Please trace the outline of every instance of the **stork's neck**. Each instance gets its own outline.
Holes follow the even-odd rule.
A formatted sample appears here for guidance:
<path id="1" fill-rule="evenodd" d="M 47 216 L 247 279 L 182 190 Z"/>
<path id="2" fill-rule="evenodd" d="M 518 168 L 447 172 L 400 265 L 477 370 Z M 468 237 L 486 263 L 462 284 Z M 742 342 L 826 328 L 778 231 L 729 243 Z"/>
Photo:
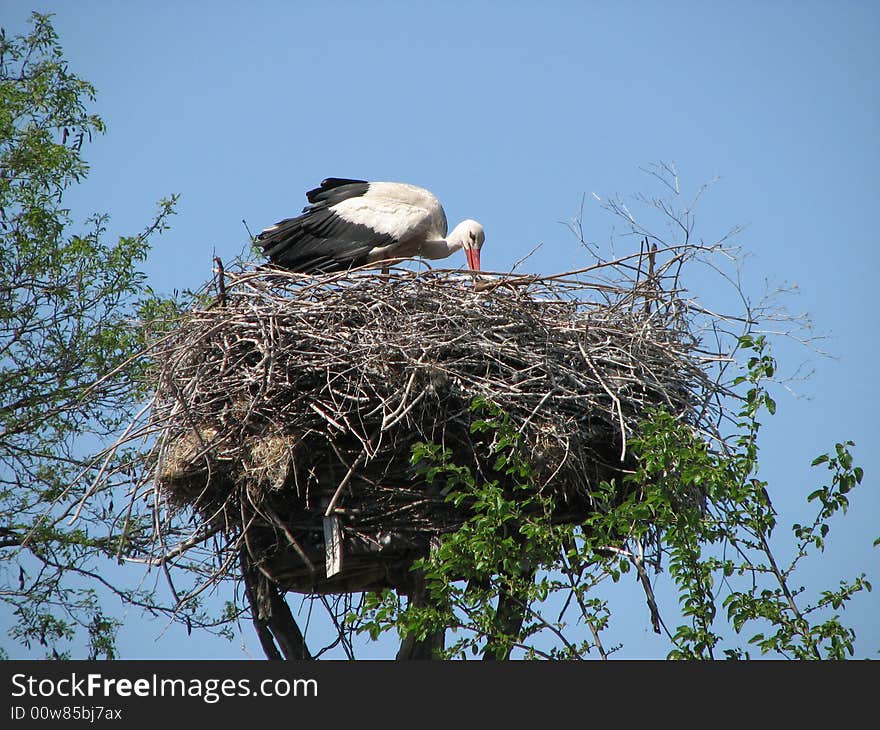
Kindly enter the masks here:
<path id="1" fill-rule="evenodd" d="M 463 244 L 461 239 L 450 236 L 445 239 L 429 240 L 422 243 L 420 247 L 419 255 L 425 258 L 434 260 L 448 257 L 453 253 L 461 249 Z"/>
<path id="2" fill-rule="evenodd" d="M 475 221 L 466 220 L 459 223 L 449 234 L 446 238 L 426 241 L 422 245 L 421 255 L 426 258 L 433 259 L 445 258 L 464 247 L 466 239 L 475 226 L 481 229 Z"/>

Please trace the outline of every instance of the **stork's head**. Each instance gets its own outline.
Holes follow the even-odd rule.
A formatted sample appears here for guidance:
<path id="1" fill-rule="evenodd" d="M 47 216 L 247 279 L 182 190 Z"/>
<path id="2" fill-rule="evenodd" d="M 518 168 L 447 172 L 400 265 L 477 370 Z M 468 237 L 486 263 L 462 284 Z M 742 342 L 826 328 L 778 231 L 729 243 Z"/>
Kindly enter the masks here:
<path id="1" fill-rule="evenodd" d="M 480 271 L 480 252 L 485 239 L 485 235 L 483 227 L 476 221 L 468 219 L 458 224 L 453 231 L 450 239 L 456 241 L 460 241 L 465 253 L 469 267 L 473 270 Z"/>

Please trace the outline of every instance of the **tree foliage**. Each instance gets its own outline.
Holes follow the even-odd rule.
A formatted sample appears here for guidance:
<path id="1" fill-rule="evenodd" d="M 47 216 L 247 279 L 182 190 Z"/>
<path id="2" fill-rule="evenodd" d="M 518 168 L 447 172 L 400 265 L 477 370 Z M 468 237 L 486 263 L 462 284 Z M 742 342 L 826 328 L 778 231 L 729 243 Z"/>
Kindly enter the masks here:
<path id="1" fill-rule="evenodd" d="M 75 528 L 62 519 L 71 484 L 94 465 L 93 455 L 105 438 L 129 420 L 136 401 L 139 363 L 131 358 L 143 344 L 144 331 L 136 321 L 170 305 L 152 294 L 139 267 L 147 255 L 150 236 L 165 229 L 174 208 L 174 197 L 160 201 L 158 211 L 141 233 L 107 241 L 108 216 L 96 213 L 79 225 L 64 204 L 65 193 L 89 171 L 82 153 L 85 144 L 104 131 L 104 122 L 87 108 L 96 96 L 91 84 L 70 72 L 49 16 L 33 13 L 29 33 L 13 37 L 0 33 L 0 364 L 0 565 L 3 577 L 0 598 L 15 618 L 9 635 L 27 648 L 42 646 L 51 655 L 64 656 L 66 643 L 79 628 L 88 636 L 90 656 L 115 657 L 114 634 L 117 624 L 100 607 L 95 587 L 108 583 L 96 566 L 101 558 L 116 555 L 118 525 L 107 519 L 113 507 L 105 503 L 90 505 Z M 124 591 L 124 598 L 139 601 L 146 596 Z"/>
<path id="2" fill-rule="evenodd" d="M 415 447 L 412 460 L 427 481 L 444 483 L 451 502 L 468 502 L 474 516 L 415 567 L 423 572 L 430 599 L 419 606 L 388 591 L 367 598 L 361 613 L 350 615 L 350 623 L 375 638 L 392 629 L 419 639 L 449 629 L 454 639 L 441 654 L 450 657 L 482 654 L 484 658 L 506 658 L 514 647 L 528 658 L 569 659 L 611 655 L 616 648 L 603 645 L 602 634 L 613 617 L 596 587 L 605 580 L 617 581 L 632 570 L 642 579 L 656 630 L 669 637 L 669 659 L 749 658 L 752 652 L 796 659 L 843 659 L 854 654 L 856 633 L 843 622 L 840 613 L 858 592 L 872 590 L 864 574 L 843 580 L 834 588 L 819 590 L 798 585 L 797 566 L 808 557 L 823 550 L 834 514 L 847 511 L 849 492 L 862 482 L 863 471 L 852 464 L 851 442 L 837 443 L 833 452 L 816 457 L 813 466 L 827 466 L 831 482 L 809 494 L 808 501 L 819 506 L 812 523 L 792 525 L 797 549 L 785 563 L 773 548 L 777 519 L 765 482 L 757 478 L 759 414 L 776 412 L 764 383 L 776 370 L 764 337 L 743 336 L 739 344 L 749 352 L 744 373 L 736 378 L 742 405 L 734 434 L 718 448 L 661 409 L 643 424 L 642 434 L 630 442 L 640 465 L 626 480 L 630 488 L 621 504 L 612 499 L 621 486 L 604 482 L 595 494 L 596 513 L 581 525 L 556 525 L 533 479 L 531 467 L 520 455 L 518 433 L 502 412 L 487 402 L 476 402 L 475 431 L 491 431 L 497 479 L 479 480 L 469 468 L 452 463 L 449 451 L 431 443 Z M 678 594 L 678 609 L 659 606 L 651 589 L 647 568 L 665 565 Z M 523 616 L 512 632 L 501 614 L 513 605 Z M 667 624 L 671 614 L 679 624 Z"/>

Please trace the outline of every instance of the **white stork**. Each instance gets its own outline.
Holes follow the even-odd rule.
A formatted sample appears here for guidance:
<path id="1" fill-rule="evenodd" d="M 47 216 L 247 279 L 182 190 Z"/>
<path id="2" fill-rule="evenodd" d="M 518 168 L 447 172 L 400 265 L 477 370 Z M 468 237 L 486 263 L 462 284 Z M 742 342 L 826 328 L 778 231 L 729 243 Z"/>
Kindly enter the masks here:
<path id="1" fill-rule="evenodd" d="M 480 252 L 485 236 L 482 226 L 474 220 L 463 220 L 447 237 L 447 222 L 444 210 L 435 196 L 427 190 L 413 185 L 393 182 L 372 182 L 340 178 L 327 178 L 316 188 L 306 194 L 309 204 L 300 216 L 286 219 L 263 230 L 256 239 L 271 262 L 289 270 L 301 272 L 332 272 L 372 263 L 417 256 L 429 259 L 442 259 L 463 248 L 469 267 L 475 271 L 480 269 Z"/>

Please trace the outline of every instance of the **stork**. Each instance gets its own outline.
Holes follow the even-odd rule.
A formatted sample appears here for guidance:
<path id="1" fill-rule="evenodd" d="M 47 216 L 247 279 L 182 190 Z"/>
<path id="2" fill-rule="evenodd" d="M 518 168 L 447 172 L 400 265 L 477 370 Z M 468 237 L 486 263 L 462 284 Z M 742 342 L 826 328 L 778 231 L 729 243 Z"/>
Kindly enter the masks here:
<path id="1" fill-rule="evenodd" d="M 341 178 L 326 178 L 319 187 L 305 193 L 309 203 L 299 216 L 285 219 L 263 230 L 255 239 L 271 262 L 285 269 L 304 273 L 338 271 L 362 265 L 415 256 L 430 259 L 443 259 L 463 248 L 471 270 L 480 270 L 480 251 L 485 238 L 482 226 L 474 220 L 465 220 L 458 224 L 448 236 L 446 215 L 438 199 L 427 190 L 410 184 L 391 182 L 372 182 Z"/>

